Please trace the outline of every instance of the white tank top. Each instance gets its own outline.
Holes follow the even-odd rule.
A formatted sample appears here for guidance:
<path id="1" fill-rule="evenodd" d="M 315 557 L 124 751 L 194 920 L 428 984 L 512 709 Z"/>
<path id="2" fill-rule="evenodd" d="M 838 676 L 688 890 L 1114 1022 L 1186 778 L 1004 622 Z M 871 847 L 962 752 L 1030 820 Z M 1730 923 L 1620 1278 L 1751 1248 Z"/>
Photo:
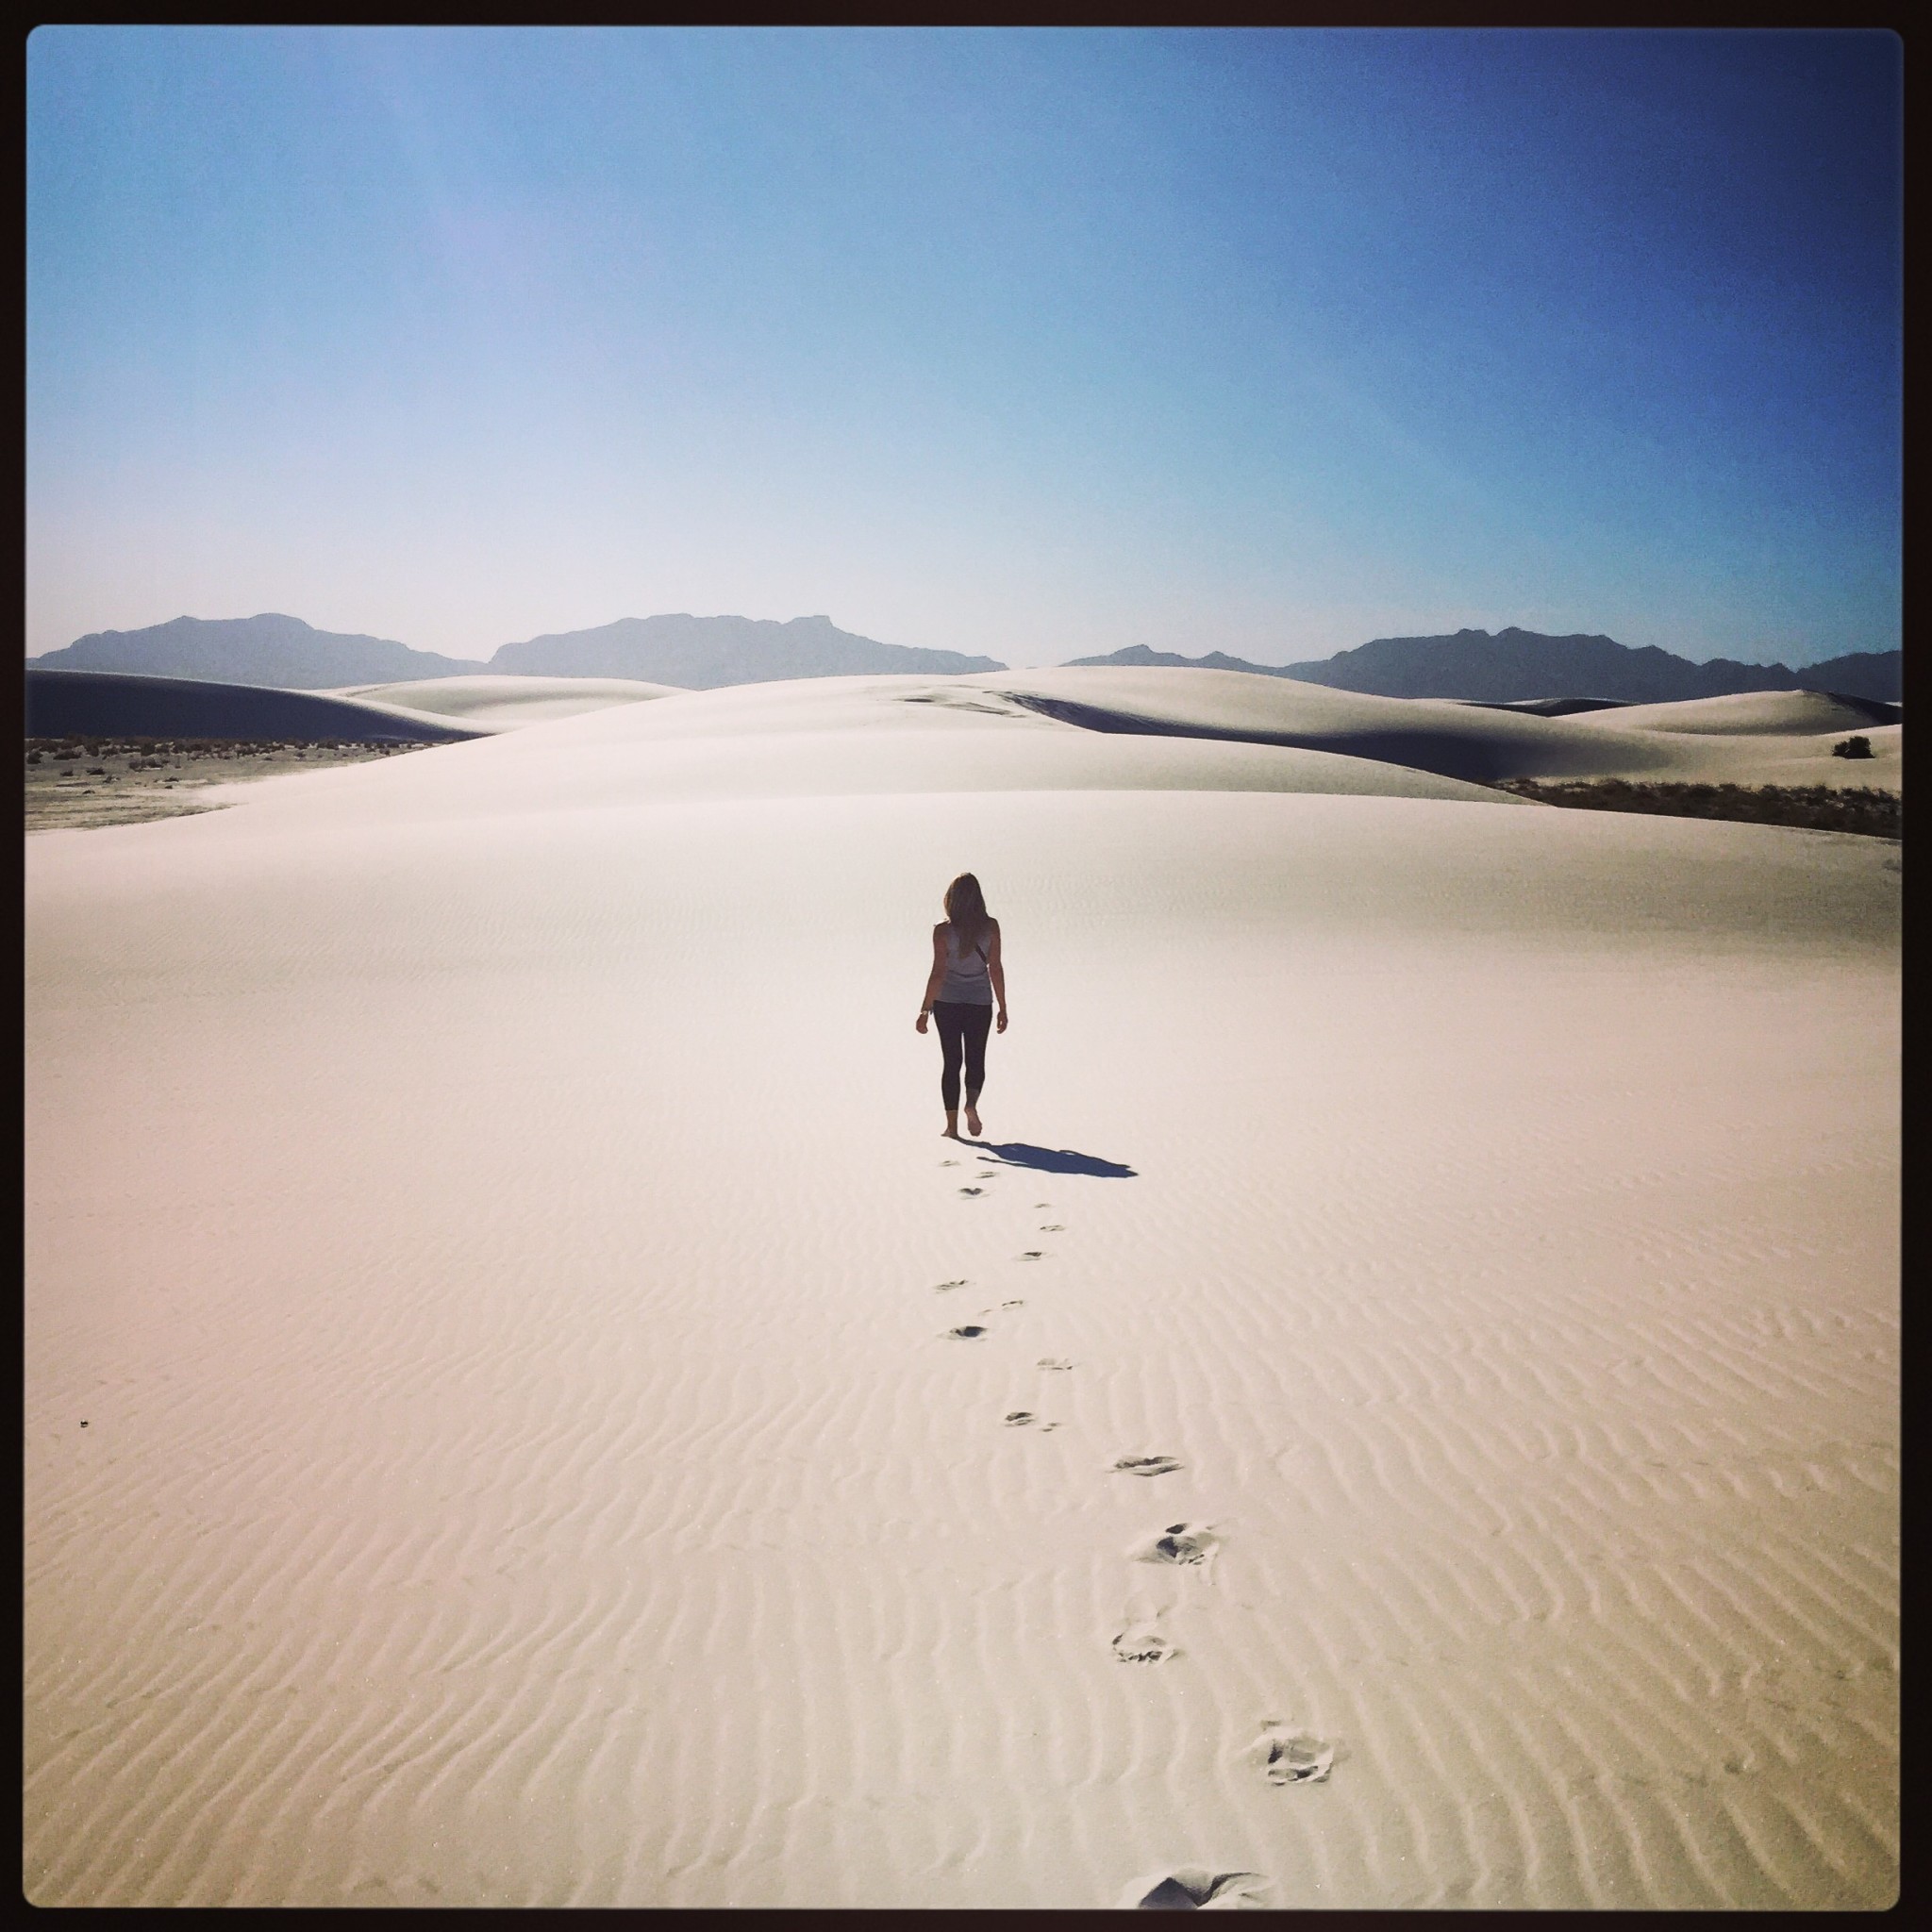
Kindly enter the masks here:
<path id="1" fill-rule="evenodd" d="M 958 936 L 949 921 L 944 928 L 947 963 L 946 974 L 937 997 L 940 1002 L 992 1006 L 993 999 L 986 954 L 988 940 L 984 939 L 961 958 Z"/>

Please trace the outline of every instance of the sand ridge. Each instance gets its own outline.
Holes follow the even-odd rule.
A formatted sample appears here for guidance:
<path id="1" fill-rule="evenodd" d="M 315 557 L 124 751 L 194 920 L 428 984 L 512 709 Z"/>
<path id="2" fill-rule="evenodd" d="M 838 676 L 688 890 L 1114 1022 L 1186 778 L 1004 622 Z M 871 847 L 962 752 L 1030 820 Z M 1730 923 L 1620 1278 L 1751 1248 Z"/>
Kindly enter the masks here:
<path id="1" fill-rule="evenodd" d="M 1582 714 L 1585 723 L 1600 726 L 1613 723 L 1617 728 L 1717 735 L 1805 737 L 1829 734 L 1834 737 L 1899 728 L 1899 707 L 1872 701 L 1851 700 L 1811 691 L 1740 693 L 1672 703 L 1623 707 L 1615 711 Z"/>
<path id="2" fill-rule="evenodd" d="M 678 687 L 625 678 L 557 677 L 507 674 L 476 675 L 340 688 L 328 695 L 373 701 L 386 708 L 457 721 L 485 731 L 517 729 L 614 706 L 645 701 L 676 693 Z"/>

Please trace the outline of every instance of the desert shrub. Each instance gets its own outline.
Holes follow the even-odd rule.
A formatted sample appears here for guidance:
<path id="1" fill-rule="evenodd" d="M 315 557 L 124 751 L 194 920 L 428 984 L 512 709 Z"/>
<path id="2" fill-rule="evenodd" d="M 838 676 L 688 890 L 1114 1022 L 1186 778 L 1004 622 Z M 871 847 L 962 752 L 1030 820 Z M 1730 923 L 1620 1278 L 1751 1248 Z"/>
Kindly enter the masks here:
<path id="1" fill-rule="evenodd" d="M 1863 736 L 1851 736 L 1832 746 L 1832 756 L 1846 758 L 1872 758 L 1874 755 L 1869 739 Z"/>
<path id="2" fill-rule="evenodd" d="M 1725 820 L 1856 833 L 1896 840 L 1901 837 L 1901 802 L 1898 793 L 1875 788 L 1748 786 L 1672 781 L 1637 784 L 1622 779 L 1554 781 L 1507 780 L 1497 788 L 1556 806 Z"/>

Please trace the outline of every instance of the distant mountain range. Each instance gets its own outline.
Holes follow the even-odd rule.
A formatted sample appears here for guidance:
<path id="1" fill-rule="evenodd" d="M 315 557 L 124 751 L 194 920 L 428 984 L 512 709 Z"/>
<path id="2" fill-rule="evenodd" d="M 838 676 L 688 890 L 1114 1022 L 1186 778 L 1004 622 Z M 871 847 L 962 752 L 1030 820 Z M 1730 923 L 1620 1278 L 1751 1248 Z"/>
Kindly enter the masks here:
<path id="1" fill-rule="evenodd" d="M 857 674 L 925 673 L 940 675 L 1007 669 L 990 658 L 890 644 L 844 632 L 821 614 L 781 622 L 729 616 L 662 615 L 505 644 L 488 661 L 453 658 L 387 640 L 321 631 L 291 616 L 269 613 L 242 619 L 207 620 L 184 617 L 141 630 L 96 632 L 28 661 L 41 669 L 138 674 L 308 690 L 490 673 L 575 676 L 617 676 L 697 689 L 800 677 Z"/>
<path id="2" fill-rule="evenodd" d="M 782 622 L 730 616 L 659 615 L 505 644 L 487 661 L 458 659 L 374 637 L 320 632 L 293 616 L 264 614 L 245 619 L 178 619 L 141 630 L 94 633 L 28 662 L 43 669 L 128 673 L 308 691 L 491 672 L 545 675 L 623 677 L 696 689 L 821 675 L 907 673 L 941 675 L 1005 670 L 992 658 L 894 645 L 841 631 L 822 614 Z M 1471 628 L 1443 636 L 1379 639 L 1320 660 L 1271 667 L 1215 652 L 1195 659 L 1138 645 L 1074 664 L 1168 665 L 1249 672 L 1376 694 L 1507 704 L 1559 699 L 1648 703 L 1797 687 L 1892 703 L 1901 698 L 1902 652 L 1858 653 L 1795 669 L 1716 659 L 1699 664 L 1655 647 L 1628 648 L 1605 636 L 1547 636 L 1512 627 L 1494 634 Z"/>
<path id="3" fill-rule="evenodd" d="M 888 644 L 841 630 L 824 614 L 780 622 L 724 615 L 707 617 L 675 614 L 625 619 L 594 629 L 542 636 L 500 647 L 490 662 L 491 671 L 524 675 L 620 676 L 698 689 L 801 677 L 866 674 L 924 673 L 941 675 L 1005 670 L 998 660 L 946 651 Z"/>
<path id="4" fill-rule="evenodd" d="M 1639 704 L 1798 688 L 1897 703 L 1901 697 L 1902 652 L 1857 653 L 1795 669 L 1723 659 L 1695 663 L 1655 647 L 1628 648 L 1605 636 L 1548 636 L 1509 626 L 1497 634 L 1467 628 L 1451 635 L 1379 639 L 1324 659 L 1271 667 L 1215 653 L 1194 659 L 1137 645 L 1102 657 L 1071 660 L 1086 665 L 1171 665 L 1257 673 L 1372 694 L 1505 704 L 1565 697 Z"/>
<path id="5" fill-rule="evenodd" d="M 139 630 L 96 632 L 27 661 L 42 669 L 125 673 L 242 683 L 294 690 L 317 690 L 352 685 L 473 674 L 486 666 L 412 648 L 391 640 L 321 631 L 291 616 L 266 613 L 247 618 L 205 620 L 186 616 Z"/>

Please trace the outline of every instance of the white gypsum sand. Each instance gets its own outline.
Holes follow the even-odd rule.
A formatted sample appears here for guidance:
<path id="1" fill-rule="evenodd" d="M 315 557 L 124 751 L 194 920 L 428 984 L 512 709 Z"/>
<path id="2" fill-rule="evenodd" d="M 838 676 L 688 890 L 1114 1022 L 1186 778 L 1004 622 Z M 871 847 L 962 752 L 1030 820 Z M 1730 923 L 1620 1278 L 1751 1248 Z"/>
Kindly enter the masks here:
<path id="1" fill-rule="evenodd" d="M 1557 810 L 1341 752 L 1090 732 L 1028 712 L 973 679 L 841 679 L 667 697 L 388 761 L 260 782 L 212 814 L 28 841 L 24 1876 L 35 1903 L 1094 1907 L 1160 1890 L 1290 1906 L 1864 1906 L 1897 1893 L 1897 846 L 1778 827 Z M 936 1047 L 911 1029 L 941 888 L 970 866 L 1005 926 L 1014 1024 L 989 1048 L 985 1155 L 940 1141 Z M 1212 1561 L 1134 1559 L 1177 1524 Z"/>
<path id="2" fill-rule="evenodd" d="M 624 678 L 554 677 L 508 674 L 476 674 L 340 688 L 328 695 L 381 704 L 385 708 L 458 723 L 480 731 L 509 730 L 676 693 L 677 687 Z"/>
<path id="3" fill-rule="evenodd" d="M 1387 698 L 1250 674 L 1159 667 L 1062 667 L 1043 671 L 979 675 L 955 681 L 1022 702 L 1076 705 L 1095 722 L 1125 729 L 1139 724 L 1266 734 L 1280 742 L 1418 765 L 1427 770 L 1478 780 L 1620 777 L 1643 781 L 1900 788 L 1902 726 L 1869 723 L 1860 708 L 1821 693 L 1794 691 L 1612 708 L 1549 719 L 1448 701 Z M 1867 738 L 1873 757 L 1855 760 L 1833 756 L 1833 745 L 1855 734 Z"/>

